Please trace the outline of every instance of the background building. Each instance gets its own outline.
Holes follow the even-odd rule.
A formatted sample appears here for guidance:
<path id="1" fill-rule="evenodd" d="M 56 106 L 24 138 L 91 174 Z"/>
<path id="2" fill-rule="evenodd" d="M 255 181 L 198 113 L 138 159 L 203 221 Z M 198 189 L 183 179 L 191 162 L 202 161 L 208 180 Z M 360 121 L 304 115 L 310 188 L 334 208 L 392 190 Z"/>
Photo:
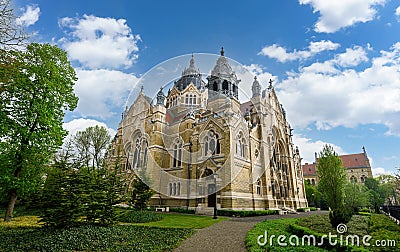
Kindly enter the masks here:
<path id="1" fill-rule="evenodd" d="M 356 154 L 340 155 L 339 157 L 342 161 L 343 168 L 346 168 L 348 181 L 352 182 L 363 183 L 366 178 L 372 178 L 372 172 L 370 164 L 365 148 L 363 146 L 363 152 Z M 317 170 L 317 164 L 318 160 L 315 152 L 315 160 L 312 164 L 306 163 L 302 166 L 303 174 L 305 180 L 309 181 L 311 185 L 315 185 L 318 183 Z"/>

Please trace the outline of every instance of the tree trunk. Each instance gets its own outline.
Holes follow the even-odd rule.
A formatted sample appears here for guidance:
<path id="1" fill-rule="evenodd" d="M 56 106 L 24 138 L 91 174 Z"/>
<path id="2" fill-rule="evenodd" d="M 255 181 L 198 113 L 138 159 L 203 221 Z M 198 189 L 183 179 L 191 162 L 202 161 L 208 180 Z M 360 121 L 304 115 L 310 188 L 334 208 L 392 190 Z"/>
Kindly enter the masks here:
<path id="1" fill-rule="evenodd" d="M 7 208 L 5 216 L 4 221 L 8 222 L 11 221 L 11 216 L 13 212 L 16 200 L 17 200 L 17 193 L 15 189 L 11 189 L 9 193 L 10 197 L 10 199 Z"/>

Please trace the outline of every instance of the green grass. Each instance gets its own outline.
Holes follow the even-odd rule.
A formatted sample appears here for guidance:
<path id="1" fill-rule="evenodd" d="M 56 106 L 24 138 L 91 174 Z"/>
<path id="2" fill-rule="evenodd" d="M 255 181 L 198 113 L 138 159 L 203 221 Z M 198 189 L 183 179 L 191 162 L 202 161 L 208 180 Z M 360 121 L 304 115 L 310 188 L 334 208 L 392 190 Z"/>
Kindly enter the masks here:
<path id="1" fill-rule="evenodd" d="M 121 212 L 118 217 L 118 221 L 126 223 L 145 223 L 150 222 L 159 221 L 163 219 L 163 215 L 159 213 L 151 211 L 144 210 L 142 211 L 127 210 L 122 212 Z"/>
<path id="2" fill-rule="evenodd" d="M 218 219 L 213 219 L 212 216 L 203 216 L 183 214 L 163 214 L 163 219 L 159 221 L 146 223 L 133 224 L 136 225 L 152 227 L 175 228 L 182 228 L 199 229 L 207 227 L 221 221 L 229 219 L 225 217 L 218 217 Z"/>

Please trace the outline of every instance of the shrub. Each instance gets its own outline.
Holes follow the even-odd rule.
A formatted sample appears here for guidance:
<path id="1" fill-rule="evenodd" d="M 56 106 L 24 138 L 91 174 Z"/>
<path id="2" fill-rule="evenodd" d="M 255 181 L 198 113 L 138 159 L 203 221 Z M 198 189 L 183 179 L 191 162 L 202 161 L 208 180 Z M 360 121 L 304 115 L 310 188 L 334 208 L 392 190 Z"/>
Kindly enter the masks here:
<path id="1" fill-rule="evenodd" d="M 349 211 L 345 209 L 341 208 L 342 209 L 336 209 L 334 210 L 329 212 L 329 219 L 331 224 L 334 228 L 343 223 L 344 224 L 348 222 L 351 218 L 352 217 L 352 213 Z"/>
<path id="2" fill-rule="evenodd" d="M 182 213 L 191 214 L 195 214 L 195 210 L 190 209 L 178 208 L 170 208 L 170 212 Z"/>
<path id="3" fill-rule="evenodd" d="M 307 207 L 303 208 L 299 208 L 298 207 L 297 212 L 304 212 L 311 211 L 311 209 Z"/>
<path id="4" fill-rule="evenodd" d="M 159 221 L 163 219 L 163 217 L 161 214 L 149 211 L 143 210 L 139 211 L 126 211 L 120 214 L 118 218 L 119 221 L 129 223 L 145 223 L 150 222 Z"/>
<path id="5" fill-rule="evenodd" d="M 316 207 L 310 207 L 310 209 L 309 207 L 310 211 L 316 211 L 317 210 Z"/>
<path id="6" fill-rule="evenodd" d="M 243 217 L 258 216 L 271 215 L 278 214 L 279 212 L 279 210 L 253 210 L 255 211 L 247 210 L 232 210 L 220 209 L 222 210 L 218 210 L 218 215 L 223 216 Z"/>

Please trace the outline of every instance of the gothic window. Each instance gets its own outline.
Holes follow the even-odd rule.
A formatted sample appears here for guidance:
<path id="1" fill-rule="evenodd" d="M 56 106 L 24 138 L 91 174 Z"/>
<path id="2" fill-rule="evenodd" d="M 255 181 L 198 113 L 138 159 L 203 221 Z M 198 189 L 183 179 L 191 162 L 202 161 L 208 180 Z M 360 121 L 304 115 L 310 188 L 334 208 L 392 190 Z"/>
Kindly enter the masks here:
<path id="1" fill-rule="evenodd" d="M 173 182 L 175 183 L 170 182 L 168 185 L 168 195 L 171 196 L 179 196 L 181 192 L 180 193 L 181 189 L 181 183 L 179 182 Z"/>
<path id="2" fill-rule="evenodd" d="M 365 181 L 365 176 L 362 176 L 361 178 L 361 182 L 364 183 Z"/>
<path id="3" fill-rule="evenodd" d="M 218 91 L 218 86 L 217 82 L 214 82 L 213 85 L 213 91 Z"/>
<path id="4" fill-rule="evenodd" d="M 245 157 L 245 141 L 242 133 L 240 132 L 238 135 L 236 145 L 236 154 L 241 157 Z"/>
<path id="5" fill-rule="evenodd" d="M 218 137 L 213 131 L 209 131 L 205 137 L 204 138 L 204 156 L 206 156 L 214 154 L 220 154 L 221 150 L 220 143 L 220 141 Z"/>
<path id="6" fill-rule="evenodd" d="M 193 104 L 193 100 L 191 99 L 193 99 L 193 95 L 191 93 L 189 96 L 189 103 L 190 105 Z"/>
<path id="7" fill-rule="evenodd" d="M 197 104 L 197 98 L 196 94 L 194 94 L 193 99 L 193 104 Z"/>
<path id="8" fill-rule="evenodd" d="M 140 135 L 139 135 L 135 142 L 133 157 L 132 167 L 136 169 L 144 167 L 146 164 L 147 160 L 148 144 L 145 138 L 144 138 Z"/>
<path id="9" fill-rule="evenodd" d="M 225 79 L 222 84 L 222 90 L 227 90 L 225 91 L 229 90 L 229 86 L 227 81 Z"/>
<path id="10" fill-rule="evenodd" d="M 183 145 L 181 140 L 180 139 L 176 139 L 173 144 L 172 146 L 173 150 L 173 160 L 172 167 L 181 167 L 182 161 L 182 149 Z"/>
<path id="11" fill-rule="evenodd" d="M 180 196 L 181 184 L 179 181 L 177 184 L 177 195 Z"/>
<path id="12" fill-rule="evenodd" d="M 172 187 L 172 183 L 169 183 L 168 186 L 168 190 L 170 197 L 172 195 L 173 191 Z"/>
<path id="13" fill-rule="evenodd" d="M 256 191 L 257 195 L 261 195 L 261 183 L 260 179 L 258 179 L 256 185 Z"/>
<path id="14" fill-rule="evenodd" d="M 189 104 L 189 96 L 190 95 L 186 94 L 185 99 L 185 104 Z"/>
<path id="15" fill-rule="evenodd" d="M 315 183 L 315 180 L 313 179 L 312 178 L 311 183 L 314 187 Z"/>
<path id="16" fill-rule="evenodd" d="M 350 179 L 350 180 L 352 183 L 356 183 L 357 182 L 357 178 L 354 176 L 353 175 Z"/>

